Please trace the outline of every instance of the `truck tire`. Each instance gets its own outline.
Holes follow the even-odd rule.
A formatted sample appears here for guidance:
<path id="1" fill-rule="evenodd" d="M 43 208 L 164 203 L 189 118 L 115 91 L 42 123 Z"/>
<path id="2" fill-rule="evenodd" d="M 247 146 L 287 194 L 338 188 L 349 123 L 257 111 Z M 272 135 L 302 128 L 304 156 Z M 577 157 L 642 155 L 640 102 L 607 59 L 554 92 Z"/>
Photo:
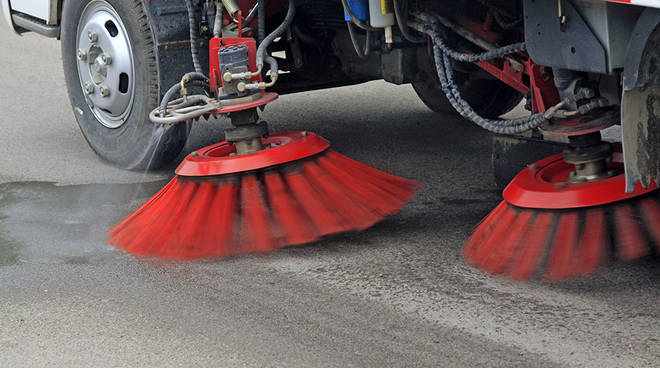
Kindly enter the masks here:
<path id="1" fill-rule="evenodd" d="M 458 86 L 462 96 L 480 116 L 492 119 L 498 117 L 514 109 L 523 98 L 522 94 L 500 81 L 493 78 L 472 63 L 454 63 L 454 81 Z M 456 112 L 447 99 L 441 88 L 433 58 L 420 48 L 417 55 L 419 75 L 412 83 L 413 88 L 423 103 L 433 111 L 446 114 L 455 114 Z"/>
<path id="2" fill-rule="evenodd" d="M 158 105 L 160 95 L 158 70 L 156 60 L 156 49 L 152 30 L 142 0 L 65 0 L 62 9 L 61 33 L 63 66 L 68 93 L 75 116 L 82 133 L 92 149 L 102 158 L 113 164 L 129 169 L 145 169 L 156 168 L 168 163 L 178 155 L 185 144 L 190 129 L 188 124 L 179 124 L 166 131 L 150 122 L 148 116 L 150 111 Z"/>
<path id="3" fill-rule="evenodd" d="M 466 80 L 459 86 L 462 96 L 479 115 L 485 118 L 494 119 L 512 110 L 519 104 L 523 97 L 520 93 L 507 85 L 497 80 L 481 79 L 474 80 Z M 414 89 L 418 96 L 425 105 L 433 111 L 441 113 L 456 113 L 455 109 L 450 104 L 440 86 L 437 76 L 435 80 L 431 79 L 412 83 Z"/>

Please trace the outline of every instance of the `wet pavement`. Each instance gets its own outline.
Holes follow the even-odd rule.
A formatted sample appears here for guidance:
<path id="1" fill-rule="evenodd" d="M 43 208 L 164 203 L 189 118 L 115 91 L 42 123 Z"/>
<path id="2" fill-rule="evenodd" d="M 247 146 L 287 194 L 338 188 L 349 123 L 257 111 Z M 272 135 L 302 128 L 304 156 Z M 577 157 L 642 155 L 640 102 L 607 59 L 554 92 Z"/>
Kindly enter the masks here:
<path id="1" fill-rule="evenodd" d="M 656 367 L 660 362 L 660 260 L 650 259 L 631 265 L 613 265 L 590 279 L 551 285 L 537 281 L 520 283 L 487 276 L 461 262 L 460 248 L 474 225 L 500 201 L 490 174 L 490 136 L 463 120 L 430 112 L 418 100 L 410 87 L 374 82 L 357 86 L 283 96 L 262 114 L 275 130 L 309 129 L 327 137 L 337 151 L 380 168 L 425 183 L 416 199 L 398 214 L 361 233 L 344 234 L 310 244 L 263 254 L 189 262 L 174 262 L 136 258 L 105 244 L 105 231 L 165 184 L 171 171 L 147 174 L 123 171 L 103 163 L 90 151 L 78 130 L 66 97 L 56 41 L 30 35 L 20 38 L 0 31 L 0 127 L 0 270 L 0 367 L 46 366 L 51 367 L 104 366 L 352 367 L 471 366 L 498 367 Z M 186 152 L 220 140 L 227 121 L 195 125 Z"/>

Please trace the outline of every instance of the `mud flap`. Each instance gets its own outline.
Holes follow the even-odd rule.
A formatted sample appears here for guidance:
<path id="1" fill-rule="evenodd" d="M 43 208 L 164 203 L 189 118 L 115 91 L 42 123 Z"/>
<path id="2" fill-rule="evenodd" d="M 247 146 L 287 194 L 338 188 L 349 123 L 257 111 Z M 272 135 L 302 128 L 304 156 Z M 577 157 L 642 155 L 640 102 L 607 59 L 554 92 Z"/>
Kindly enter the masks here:
<path id="1" fill-rule="evenodd" d="M 654 83 L 654 85 L 637 87 L 623 93 L 622 108 L 622 135 L 626 182 L 626 191 L 631 192 L 639 180 L 645 189 L 652 180 L 660 184 L 660 85 Z"/>

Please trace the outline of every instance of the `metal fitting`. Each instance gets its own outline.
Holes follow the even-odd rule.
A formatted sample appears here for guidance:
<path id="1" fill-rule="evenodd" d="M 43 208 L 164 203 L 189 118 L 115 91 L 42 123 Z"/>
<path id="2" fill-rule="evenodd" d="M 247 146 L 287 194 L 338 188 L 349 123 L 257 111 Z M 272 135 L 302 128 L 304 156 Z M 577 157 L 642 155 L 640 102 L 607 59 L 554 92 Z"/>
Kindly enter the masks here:
<path id="1" fill-rule="evenodd" d="M 237 90 L 240 92 L 244 92 L 248 90 L 251 90 L 264 89 L 270 85 L 264 82 L 259 82 L 249 83 L 239 82 L 237 85 Z"/>
<path id="2" fill-rule="evenodd" d="M 87 59 L 87 55 L 84 49 L 78 49 L 77 52 L 77 56 L 78 60 L 85 61 Z"/>
<path id="3" fill-rule="evenodd" d="M 239 10 L 240 10 L 240 8 L 236 2 L 235 0 L 222 0 L 222 3 L 227 12 L 228 13 L 234 18 L 236 18 Z"/>
<path id="4" fill-rule="evenodd" d="M 87 35 L 88 37 L 89 42 L 95 43 L 98 39 L 98 36 L 96 32 L 90 31 L 89 31 Z"/>
<path id="5" fill-rule="evenodd" d="M 102 97 L 108 97 L 110 95 L 110 91 L 108 87 L 104 85 L 101 85 L 99 88 L 100 93 Z"/>
<path id="6" fill-rule="evenodd" d="M 84 89 L 87 94 L 93 94 L 95 90 L 94 84 L 90 82 L 86 82 L 84 86 Z"/>
<path id="7" fill-rule="evenodd" d="M 222 76 L 223 80 L 227 82 L 231 82 L 233 80 L 246 80 L 261 74 L 261 66 L 259 66 L 256 72 L 249 72 L 251 71 L 237 73 L 225 72 Z"/>
<path id="8" fill-rule="evenodd" d="M 106 65 L 110 65 L 112 62 L 112 58 L 109 53 L 104 53 L 100 55 L 101 59 L 101 62 Z"/>

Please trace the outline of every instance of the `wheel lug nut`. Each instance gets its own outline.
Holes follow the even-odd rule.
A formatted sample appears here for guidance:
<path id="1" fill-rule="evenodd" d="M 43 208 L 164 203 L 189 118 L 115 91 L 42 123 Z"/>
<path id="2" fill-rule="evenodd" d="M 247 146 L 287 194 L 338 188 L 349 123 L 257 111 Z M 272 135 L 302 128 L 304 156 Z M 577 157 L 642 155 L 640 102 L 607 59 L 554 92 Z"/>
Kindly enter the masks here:
<path id="1" fill-rule="evenodd" d="M 84 86 L 85 92 L 88 94 L 93 94 L 95 89 L 93 84 L 89 82 L 86 82 Z"/>
<path id="2" fill-rule="evenodd" d="M 98 36 L 96 32 L 90 31 L 89 31 L 87 35 L 88 35 L 88 40 L 93 43 L 97 41 L 98 40 Z"/>
<path id="3" fill-rule="evenodd" d="M 82 49 L 78 49 L 77 52 L 77 58 L 82 61 L 85 61 L 87 59 L 87 55 L 86 52 Z"/>
<path id="4" fill-rule="evenodd" d="M 101 56 L 101 61 L 106 65 L 110 65 L 112 62 L 112 58 L 109 54 L 105 53 L 104 52 Z"/>
<path id="5" fill-rule="evenodd" d="M 100 92 L 102 97 L 108 97 L 110 95 L 110 91 L 105 85 L 101 85 L 99 88 Z"/>

